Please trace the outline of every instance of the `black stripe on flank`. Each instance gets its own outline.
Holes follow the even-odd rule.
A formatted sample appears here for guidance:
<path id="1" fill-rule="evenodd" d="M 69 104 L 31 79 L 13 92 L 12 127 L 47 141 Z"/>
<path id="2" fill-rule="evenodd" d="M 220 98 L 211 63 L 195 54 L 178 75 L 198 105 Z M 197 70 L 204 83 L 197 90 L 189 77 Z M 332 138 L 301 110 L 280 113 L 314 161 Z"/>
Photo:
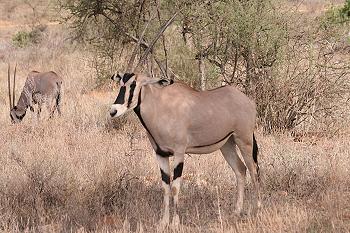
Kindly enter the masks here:
<path id="1" fill-rule="evenodd" d="M 171 157 L 173 154 L 173 152 L 169 151 L 165 151 L 161 149 L 157 143 L 156 143 L 154 139 L 153 139 L 156 144 L 157 149 L 156 150 L 156 154 L 161 156 L 162 157 Z M 153 138 L 152 134 L 151 137 Z"/>
<path id="2" fill-rule="evenodd" d="M 167 174 L 161 169 L 160 168 L 162 181 L 169 185 L 170 183 L 170 176 Z"/>
<path id="3" fill-rule="evenodd" d="M 183 167 L 184 163 L 182 162 L 178 164 L 174 170 L 174 175 L 173 180 L 178 179 L 176 178 L 181 177 L 183 169 Z"/>
<path id="4" fill-rule="evenodd" d="M 211 144 L 198 146 L 194 146 L 194 148 L 208 147 L 219 143 L 223 141 L 230 136 L 233 132 L 230 132 L 230 133 L 225 136 L 225 137 L 220 140 L 216 142 Z"/>
<path id="5" fill-rule="evenodd" d="M 120 89 L 119 93 L 115 102 L 113 103 L 116 104 L 124 104 L 125 100 L 124 101 L 126 89 L 125 85 L 124 87 L 123 85 Z"/>
<path id="6" fill-rule="evenodd" d="M 132 77 L 136 74 L 133 73 L 125 73 L 123 76 L 122 80 L 124 84 Z"/>
<path id="7" fill-rule="evenodd" d="M 129 96 L 128 101 L 127 107 L 129 108 L 132 102 L 133 97 L 136 85 L 136 81 L 133 81 L 131 85 L 130 86 Z"/>
<path id="8" fill-rule="evenodd" d="M 162 157 L 169 157 L 173 155 L 173 152 L 171 151 L 166 151 L 162 150 L 147 127 L 141 115 L 141 106 L 140 108 L 141 100 L 141 93 L 142 89 L 140 89 L 137 106 L 134 109 L 134 111 L 138 117 L 141 123 L 148 133 L 153 140 L 156 145 L 156 149 L 155 150 L 156 154 L 160 155 Z"/>

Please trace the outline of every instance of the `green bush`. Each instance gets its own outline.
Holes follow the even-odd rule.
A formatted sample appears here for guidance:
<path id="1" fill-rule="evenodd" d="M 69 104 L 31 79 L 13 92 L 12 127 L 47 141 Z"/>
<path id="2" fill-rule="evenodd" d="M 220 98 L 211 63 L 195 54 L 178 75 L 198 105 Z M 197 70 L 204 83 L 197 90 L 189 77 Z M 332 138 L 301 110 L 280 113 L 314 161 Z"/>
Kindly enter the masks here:
<path id="1" fill-rule="evenodd" d="M 20 31 L 15 34 L 12 39 L 13 44 L 18 47 L 21 48 L 23 48 L 28 46 L 31 44 L 37 44 L 41 41 L 43 36 L 43 32 L 46 30 L 46 26 L 44 25 L 39 25 L 37 26 L 36 26 L 30 31 L 29 32 L 25 31 Z"/>
<path id="2" fill-rule="evenodd" d="M 350 21 L 350 0 L 347 0 L 342 7 L 333 7 L 329 10 L 326 13 L 326 22 L 337 24 L 343 24 Z"/>

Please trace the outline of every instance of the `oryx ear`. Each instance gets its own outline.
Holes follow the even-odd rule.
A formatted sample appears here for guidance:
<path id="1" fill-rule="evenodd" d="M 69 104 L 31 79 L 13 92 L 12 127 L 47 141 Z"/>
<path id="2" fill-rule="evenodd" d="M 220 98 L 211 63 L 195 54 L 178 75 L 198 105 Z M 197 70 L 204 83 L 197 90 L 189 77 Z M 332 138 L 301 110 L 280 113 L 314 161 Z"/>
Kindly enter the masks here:
<path id="1" fill-rule="evenodd" d="M 166 79 L 152 78 L 154 79 L 145 80 L 141 82 L 141 84 L 142 86 L 152 84 L 160 84 L 158 85 L 165 87 L 163 86 L 167 86 L 170 85 L 174 83 L 174 82 L 175 81 Z"/>
<path id="2" fill-rule="evenodd" d="M 115 74 L 113 74 L 111 78 L 113 80 L 117 82 L 121 82 L 120 81 L 124 75 L 125 74 L 119 73 Z"/>
<path id="3" fill-rule="evenodd" d="M 170 80 L 168 79 L 162 79 L 158 81 L 159 85 L 163 86 L 167 86 L 173 84 L 174 82 L 171 78 Z"/>
<path id="4" fill-rule="evenodd" d="M 33 106 L 29 106 L 30 110 L 30 111 L 34 112 L 34 110 Z"/>

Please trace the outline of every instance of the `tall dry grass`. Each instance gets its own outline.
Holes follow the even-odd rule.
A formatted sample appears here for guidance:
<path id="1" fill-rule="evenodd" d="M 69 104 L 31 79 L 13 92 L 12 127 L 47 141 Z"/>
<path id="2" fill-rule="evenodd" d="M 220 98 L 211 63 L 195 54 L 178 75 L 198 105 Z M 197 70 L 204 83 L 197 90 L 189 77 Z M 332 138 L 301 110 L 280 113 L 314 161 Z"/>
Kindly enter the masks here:
<path id="1" fill-rule="evenodd" d="M 159 170 L 151 147 L 141 126 L 132 114 L 116 122 L 111 122 L 108 117 L 108 107 L 116 95 L 112 88 L 104 91 L 92 91 L 94 84 L 94 72 L 90 65 L 90 55 L 78 47 L 71 46 L 62 26 L 50 26 L 42 43 L 22 49 L 14 48 L 7 38 L 1 41 L 0 88 L 0 231 L 7 232 L 158 232 L 157 223 L 161 215 L 162 193 Z M 260 148 L 259 158 L 262 176 L 262 197 L 263 207 L 255 213 L 250 206 L 251 186 L 247 180 L 244 216 L 238 217 L 233 214 L 235 195 L 235 176 L 219 152 L 208 155 L 197 155 L 185 156 L 184 180 L 180 198 L 181 226 L 177 229 L 165 229 L 170 232 L 350 232 L 350 149 L 349 135 L 332 135 L 296 143 L 288 134 L 265 136 L 258 132 L 257 138 Z M 30 70 L 54 70 L 64 78 L 63 117 L 37 121 L 35 115 L 29 112 L 21 124 L 14 125 L 10 124 L 6 80 L 7 62 L 18 64 L 17 98 L 24 83 L 26 75 Z"/>

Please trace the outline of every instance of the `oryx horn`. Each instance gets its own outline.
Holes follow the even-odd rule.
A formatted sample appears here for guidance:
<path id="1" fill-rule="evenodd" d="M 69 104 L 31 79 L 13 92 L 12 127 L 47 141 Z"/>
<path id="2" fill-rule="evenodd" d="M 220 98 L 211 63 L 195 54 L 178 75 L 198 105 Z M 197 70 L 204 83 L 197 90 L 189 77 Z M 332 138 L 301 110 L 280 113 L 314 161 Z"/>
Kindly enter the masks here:
<path id="1" fill-rule="evenodd" d="M 10 81 L 11 83 L 10 74 L 10 64 L 8 64 L 8 91 L 9 97 L 10 111 L 13 107 L 12 105 L 11 90 L 11 86 Z"/>
<path id="2" fill-rule="evenodd" d="M 146 50 L 145 52 L 139 61 L 136 67 L 135 66 L 135 70 L 144 62 L 148 55 L 150 53 L 154 46 L 157 41 L 167 28 L 167 27 L 171 25 L 174 20 L 179 12 L 176 12 L 169 20 L 165 22 L 158 32 L 158 33 L 155 38 L 154 38 L 152 42 Z"/>
<path id="3" fill-rule="evenodd" d="M 16 79 L 16 75 L 17 63 L 16 63 L 14 71 L 13 80 L 13 88 L 12 99 L 13 97 L 12 105 L 14 108 L 15 102 L 15 93 Z"/>
<path id="4" fill-rule="evenodd" d="M 137 44 L 134 49 L 131 57 L 128 63 L 127 67 L 126 72 L 132 72 L 132 67 L 134 63 L 135 58 L 137 53 L 137 51 L 140 45 L 142 40 L 143 40 L 144 35 L 151 21 L 151 17 L 145 26 L 140 36 L 138 42 L 137 40 Z"/>

